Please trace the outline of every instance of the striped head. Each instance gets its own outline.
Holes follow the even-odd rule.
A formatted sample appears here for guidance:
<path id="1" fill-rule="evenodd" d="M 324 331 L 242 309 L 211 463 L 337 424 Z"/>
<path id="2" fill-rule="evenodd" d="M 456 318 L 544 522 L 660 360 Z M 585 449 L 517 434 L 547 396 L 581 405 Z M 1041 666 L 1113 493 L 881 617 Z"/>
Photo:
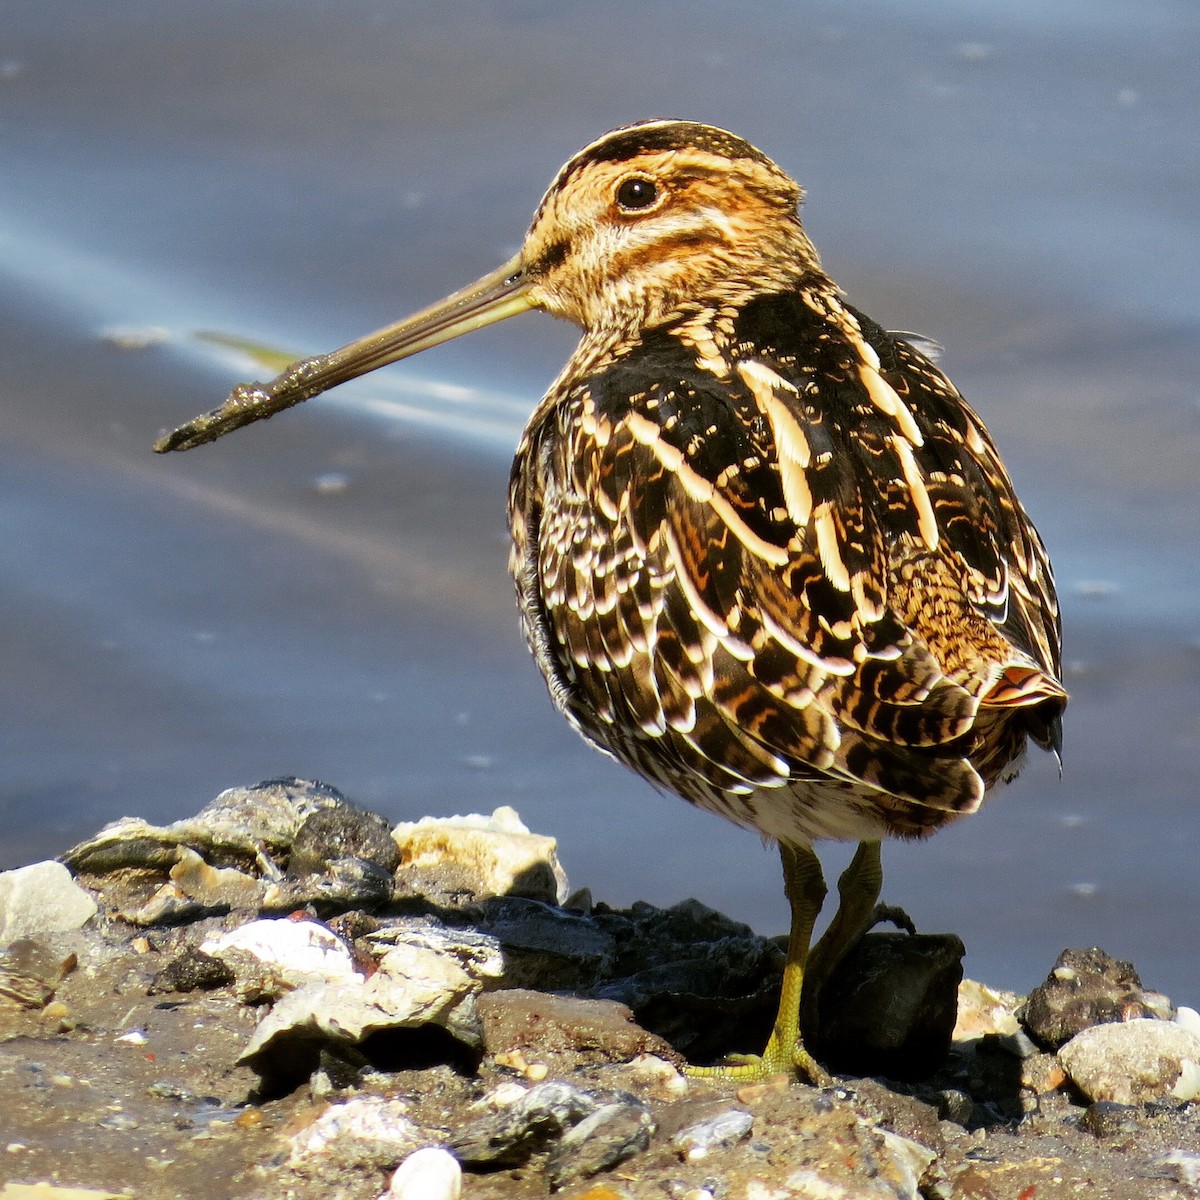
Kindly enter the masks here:
<path id="1" fill-rule="evenodd" d="M 614 130 L 581 150 L 561 169 L 535 214 L 520 256 L 532 305 L 590 330 L 653 325 L 692 302 L 714 301 L 786 285 L 820 270 L 818 258 L 798 219 L 801 188 L 759 150 L 735 135 L 705 124 L 659 119 Z"/>

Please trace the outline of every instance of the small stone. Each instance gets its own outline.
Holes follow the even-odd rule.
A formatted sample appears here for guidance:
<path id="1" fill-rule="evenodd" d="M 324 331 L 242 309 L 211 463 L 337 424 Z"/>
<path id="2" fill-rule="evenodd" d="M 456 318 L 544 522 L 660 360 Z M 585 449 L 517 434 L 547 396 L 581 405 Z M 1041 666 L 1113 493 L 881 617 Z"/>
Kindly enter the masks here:
<path id="1" fill-rule="evenodd" d="M 952 1037 L 954 1041 L 965 1041 L 991 1034 L 1015 1034 L 1020 1027 L 1015 1014 L 1023 999 L 1014 992 L 995 989 L 973 980 L 965 979 L 959 984 L 956 1022 Z"/>
<path id="2" fill-rule="evenodd" d="M 892 1156 L 893 1162 L 899 1171 L 898 1194 L 911 1196 L 915 1200 L 919 1200 L 919 1190 L 923 1178 L 938 1156 L 927 1146 L 882 1127 L 878 1131 L 882 1136 L 885 1146 Z"/>
<path id="3" fill-rule="evenodd" d="M 533 1086 L 511 1103 L 466 1125 L 455 1134 L 449 1146 L 461 1163 L 473 1166 L 520 1166 L 561 1138 L 566 1131 L 599 1110 L 605 1102 L 601 1096 L 562 1081 L 552 1080 Z"/>
<path id="4" fill-rule="evenodd" d="M 571 894 L 565 873 L 557 860 L 557 840 L 531 833 L 511 807 L 501 806 L 489 816 L 477 814 L 447 818 L 426 817 L 414 823 L 401 823 L 391 831 L 401 855 L 401 875 L 408 871 L 437 871 L 449 865 L 466 872 L 474 896 L 518 895 L 560 904 Z"/>
<path id="5" fill-rule="evenodd" d="M 447 927 L 431 919 L 407 919 L 394 923 L 382 924 L 363 937 L 372 947 L 405 944 L 453 958 L 474 978 L 486 987 L 506 977 L 505 957 L 501 943 L 497 937 L 471 929 Z"/>
<path id="6" fill-rule="evenodd" d="M 68 868 L 57 861 L 44 861 L 0 873 L 0 946 L 42 934 L 79 929 L 97 913 L 97 906 L 90 894 L 76 882 Z"/>
<path id="7" fill-rule="evenodd" d="M 1200 1036 L 1200 1014 L 1193 1008 L 1181 1005 L 1176 1011 L 1174 1018 L 1175 1023 Z"/>
<path id="8" fill-rule="evenodd" d="M 996 1047 L 1019 1059 L 1028 1059 L 1038 1053 L 1038 1047 L 1024 1030 L 1018 1028 L 1014 1033 L 995 1035 L 994 1042 Z"/>
<path id="9" fill-rule="evenodd" d="M 462 1182 L 462 1170 L 460 1164 L 450 1153 L 439 1147 L 424 1147 L 409 1155 L 393 1174 L 388 1190 L 380 1200 L 460 1200 Z"/>
<path id="10" fill-rule="evenodd" d="M 1084 950 L 1064 950 L 1045 982 L 1031 993 L 1021 1014 L 1022 1021 L 1035 1040 L 1047 1049 L 1056 1049 L 1083 1030 L 1097 1025 L 1157 1016 L 1154 1008 L 1148 1003 L 1139 978 L 1131 963 L 1114 959 L 1098 947 Z"/>
<path id="11" fill-rule="evenodd" d="M 1140 1106 L 1115 1103 L 1106 1101 L 1098 1101 L 1089 1105 L 1081 1119 L 1081 1127 L 1097 1138 L 1110 1138 L 1127 1136 L 1138 1132 L 1144 1119 L 1144 1112 Z"/>
<path id="12" fill-rule="evenodd" d="M 298 878 L 327 871 L 332 863 L 351 857 L 374 863 L 390 874 L 400 866 L 401 853 L 392 835 L 389 822 L 382 816 L 349 804 L 336 807 L 320 809 L 310 814 L 301 825 L 292 844 L 287 873 L 289 877 Z"/>
<path id="13" fill-rule="evenodd" d="M 690 1091 L 689 1081 L 674 1063 L 652 1053 L 641 1053 L 625 1064 L 620 1065 L 617 1069 L 622 1079 L 627 1079 L 643 1093 L 654 1099 L 675 1101 Z"/>
<path id="14" fill-rule="evenodd" d="M 1056 1054 L 1038 1053 L 1022 1059 L 1021 1068 L 1021 1087 L 1037 1095 L 1041 1095 L 1058 1090 L 1066 1081 L 1066 1073 Z"/>
<path id="15" fill-rule="evenodd" d="M 128 1132 L 139 1128 L 140 1124 L 137 1118 L 127 1112 L 115 1112 L 98 1120 L 97 1125 L 102 1128 L 119 1132 Z"/>
<path id="16" fill-rule="evenodd" d="M 682 1129 L 671 1138 L 671 1147 L 686 1161 L 694 1161 L 705 1157 L 712 1149 L 727 1147 L 748 1136 L 753 1126 L 754 1118 L 752 1114 L 742 1109 L 729 1109 Z"/>
<path id="17" fill-rule="evenodd" d="M 648 1109 L 629 1098 L 605 1104 L 565 1132 L 557 1145 L 552 1148 L 546 1167 L 547 1174 L 554 1188 L 560 1188 L 577 1179 L 586 1178 L 613 1167 L 648 1149 L 654 1124 Z"/>
<path id="18" fill-rule="evenodd" d="M 1139 1019 L 1117 1024 L 1102 1024 L 1083 1030 L 1058 1050 L 1059 1060 L 1077 1087 L 1092 1101 L 1105 1101 L 1126 1105 L 1171 1099 L 1186 1101 L 1200 1095 L 1200 1037 L 1172 1022 Z"/>
<path id="19" fill-rule="evenodd" d="M 149 990 L 150 994 L 165 992 L 185 993 L 198 990 L 209 990 L 230 985 L 235 981 L 235 972 L 224 962 L 193 947 L 185 947 L 160 970 L 154 977 Z"/>
<path id="20" fill-rule="evenodd" d="M 947 1088 L 939 1092 L 937 1096 L 938 1119 L 951 1121 L 965 1128 L 971 1123 L 975 1107 L 974 1102 L 970 1095 L 958 1089 Z"/>
<path id="21" fill-rule="evenodd" d="M 304 1167 L 314 1160 L 336 1154 L 338 1166 L 361 1165 L 389 1166 L 409 1154 L 419 1145 L 423 1135 L 407 1115 L 407 1106 L 402 1100 L 364 1094 L 329 1106 L 310 1124 L 290 1138 L 288 1144 L 288 1165 L 293 1169 Z"/>

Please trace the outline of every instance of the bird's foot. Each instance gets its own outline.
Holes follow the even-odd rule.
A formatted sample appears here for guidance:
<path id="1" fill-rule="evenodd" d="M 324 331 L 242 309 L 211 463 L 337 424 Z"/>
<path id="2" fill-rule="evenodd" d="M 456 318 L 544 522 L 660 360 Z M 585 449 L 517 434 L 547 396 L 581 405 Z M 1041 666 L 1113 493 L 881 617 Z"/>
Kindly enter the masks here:
<path id="1" fill-rule="evenodd" d="M 762 1055 L 729 1055 L 724 1062 L 710 1066 L 686 1066 L 683 1073 L 690 1078 L 720 1079 L 738 1083 L 753 1083 L 784 1074 L 794 1076 L 816 1087 L 828 1087 L 834 1083 L 832 1076 L 821 1067 L 797 1038 L 790 1047 L 773 1035 Z"/>

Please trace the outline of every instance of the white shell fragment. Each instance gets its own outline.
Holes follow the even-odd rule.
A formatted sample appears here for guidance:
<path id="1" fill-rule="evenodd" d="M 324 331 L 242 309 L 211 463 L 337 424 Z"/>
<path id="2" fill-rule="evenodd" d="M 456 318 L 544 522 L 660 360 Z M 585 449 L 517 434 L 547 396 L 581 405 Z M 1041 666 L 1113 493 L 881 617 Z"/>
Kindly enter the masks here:
<path id="1" fill-rule="evenodd" d="M 330 929 L 316 922 L 281 919 L 260 919 L 209 938 L 200 947 L 201 952 L 225 962 L 237 975 L 249 956 L 272 971 L 282 984 L 295 988 L 314 982 L 334 982 L 365 978 L 355 965 L 349 948 Z"/>
<path id="2" fill-rule="evenodd" d="M 679 1131 L 671 1140 L 671 1146 L 685 1161 L 693 1161 L 706 1157 L 711 1150 L 730 1146 L 750 1134 L 755 1119 L 750 1112 L 742 1109 L 730 1109 L 700 1121 Z"/>
<path id="3" fill-rule="evenodd" d="M 290 1138 L 288 1164 L 293 1169 L 304 1166 L 336 1150 L 340 1160 L 377 1160 L 409 1154 L 422 1138 L 420 1130 L 407 1116 L 407 1105 L 401 1100 L 365 1094 L 328 1107 L 310 1124 Z"/>
<path id="4" fill-rule="evenodd" d="M 476 877 L 480 895 L 520 894 L 561 904 L 571 894 L 567 878 L 557 859 L 557 839 L 531 833 L 511 807 L 501 806 L 489 816 L 474 814 L 444 818 L 425 817 L 416 822 L 398 824 L 392 834 L 400 849 L 404 865 L 431 868 L 447 863 L 469 869 Z"/>
<path id="5" fill-rule="evenodd" d="M 259 1025 L 238 1061 L 249 1060 L 281 1040 L 297 1037 L 322 1038 L 353 1045 L 378 1030 L 437 1024 L 466 1042 L 476 1038 L 476 1025 L 473 1001 L 478 985 L 451 959 L 414 947 L 400 944 L 387 950 L 375 974 L 365 980 L 357 976 L 338 981 L 309 983 L 282 997 Z"/>
<path id="6" fill-rule="evenodd" d="M 67 867 L 57 861 L 44 861 L 0 873 L 0 945 L 41 934 L 79 929 L 97 913 L 97 906 L 90 894 L 75 881 Z"/>
<path id="7" fill-rule="evenodd" d="M 1200 1036 L 1173 1022 L 1136 1018 L 1128 1022 L 1097 1025 L 1084 1030 L 1059 1049 L 1057 1057 L 1075 1084 L 1091 1100 L 1131 1105 L 1170 1098 L 1186 1102 L 1200 1096 Z"/>
<path id="8" fill-rule="evenodd" d="M 459 1200 L 461 1193 L 462 1170 L 457 1160 L 445 1150 L 438 1147 L 426 1147 L 412 1153 L 398 1168 L 392 1177 L 388 1190 L 379 1200 Z"/>

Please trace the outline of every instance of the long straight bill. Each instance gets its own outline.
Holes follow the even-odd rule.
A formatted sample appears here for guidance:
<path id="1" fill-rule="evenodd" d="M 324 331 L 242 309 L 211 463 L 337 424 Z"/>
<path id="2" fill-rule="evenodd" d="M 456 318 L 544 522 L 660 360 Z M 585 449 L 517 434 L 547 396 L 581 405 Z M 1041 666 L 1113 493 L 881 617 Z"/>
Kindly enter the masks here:
<path id="1" fill-rule="evenodd" d="M 246 424 L 263 419 L 368 372 L 457 337 L 528 310 L 532 305 L 522 260 L 519 255 L 494 272 L 416 314 L 325 355 L 296 361 L 268 383 L 238 384 L 220 407 L 197 417 L 155 442 L 154 450 L 159 453 L 188 449 L 210 442 Z"/>

